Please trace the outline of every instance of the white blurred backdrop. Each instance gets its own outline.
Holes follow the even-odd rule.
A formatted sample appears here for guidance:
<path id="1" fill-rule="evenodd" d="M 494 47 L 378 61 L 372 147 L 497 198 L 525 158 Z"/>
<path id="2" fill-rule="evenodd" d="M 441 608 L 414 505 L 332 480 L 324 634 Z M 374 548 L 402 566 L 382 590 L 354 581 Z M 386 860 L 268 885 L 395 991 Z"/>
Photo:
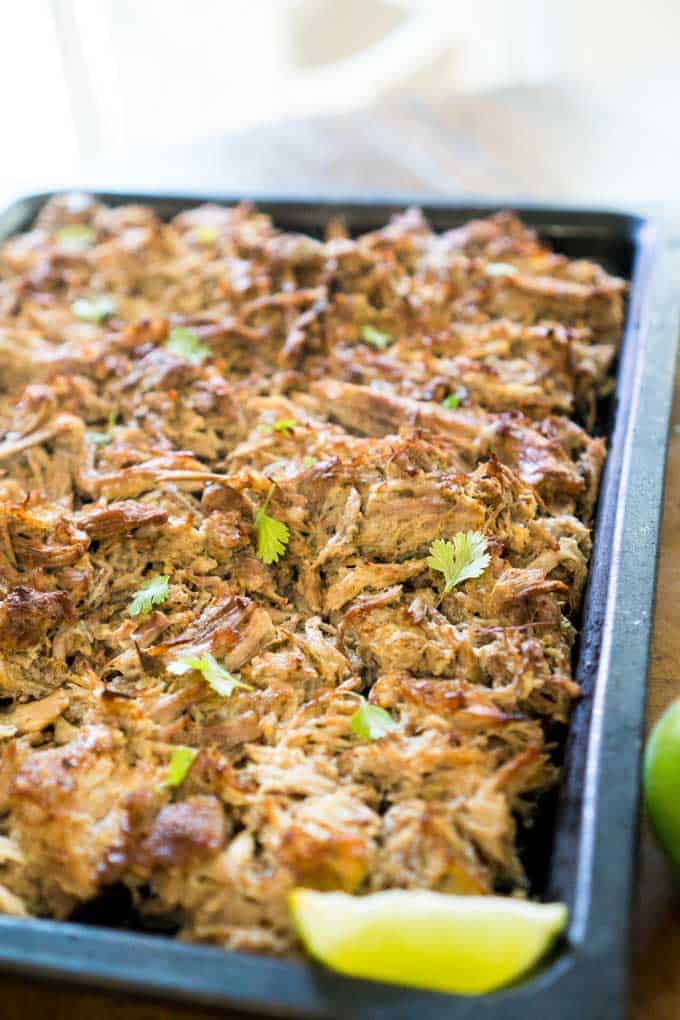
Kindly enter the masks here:
<path id="1" fill-rule="evenodd" d="M 158 145 L 184 144 L 289 118 L 344 113 L 415 96 L 426 101 L 568 84 L 584 99 L 584 118 L 591 104 L 599 108 L 597 133 L 588 144 L 614 145 L 613 159 L 625 160 L 625 143 L 607 139 L 598 125 L 609 116 L 630 117 L 635 149 L 666 144 L 670 159 L 679 155 L 675 114 L 680 95 L 676 50 L 680 34 L 680 3 L 651 0 L 642 5 L 612 0 L 573 0 L 568 4 L 524 0 L 305 0 L 25 0 L 0 2 L 0 86 L 3 140 L 0 181 L 2 193 L 27 190 L 38 182 L 79 180 L 85 168 L 129 161 Z M 640 179 L 640 188 L 673 186 L 675 165 L 658 178 Z M 625 177 L 624 198 L 636 183 L 629 172 Z"/>

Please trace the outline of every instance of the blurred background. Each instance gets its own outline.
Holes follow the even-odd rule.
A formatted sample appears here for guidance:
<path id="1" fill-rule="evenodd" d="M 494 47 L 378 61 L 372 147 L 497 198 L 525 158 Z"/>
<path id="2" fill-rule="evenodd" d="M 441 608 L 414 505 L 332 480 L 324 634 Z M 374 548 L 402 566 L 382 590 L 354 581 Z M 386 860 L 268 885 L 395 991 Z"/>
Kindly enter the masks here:
<path id="1" fill-rule="evenodd" d="M 5 140 L 0 170 L 2 197 L 38 187 L 92 182 L 124 187 L 358 191 L 370 188 L 552 198 L 617 205 L 673 200 L 680 146 L 675 114 L 680 101 L 677 44 L 680 34 L 680 4 L 649 0 L 643 5 L 587 0 L 559 4 L 533 0 L 329 0 L 24 0 L 1 6 L 0 75 Z"/>

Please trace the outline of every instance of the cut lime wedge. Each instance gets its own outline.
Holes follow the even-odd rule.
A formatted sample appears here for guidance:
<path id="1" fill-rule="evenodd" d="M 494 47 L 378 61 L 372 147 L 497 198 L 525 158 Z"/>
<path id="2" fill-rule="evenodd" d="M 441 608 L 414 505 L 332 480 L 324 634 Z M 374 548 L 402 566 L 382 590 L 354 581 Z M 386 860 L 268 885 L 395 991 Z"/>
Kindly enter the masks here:
<path id="1" fill-rule="evenodd" d="M 568 913 L 564 904 L 541 904 L 503 897 L 447 895 L 429 891 L 394 890 L 356 897 L 341 893 L 326 893 L 300 888 L 289 895 L 289 909 L 295 930 L 311 955 L 328 966 L 347 975 L 458 994 L 477 994 L 492 991 L 518 978 L 542 956 L 565 927 Z"/>

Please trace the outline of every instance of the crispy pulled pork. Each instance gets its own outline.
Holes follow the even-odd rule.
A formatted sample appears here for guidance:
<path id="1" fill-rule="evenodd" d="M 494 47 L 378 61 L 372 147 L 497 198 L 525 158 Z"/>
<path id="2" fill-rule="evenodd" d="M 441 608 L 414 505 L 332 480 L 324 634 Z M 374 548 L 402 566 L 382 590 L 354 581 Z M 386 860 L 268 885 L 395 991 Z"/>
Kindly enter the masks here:
<path id="1" fill-rule="evenodd" d="M 528 890 L 517 838 L 558 775 L 550 750 L 579 691 L 572 677 L 573 614 L 579 607 L 590 550 L 589 525 L 605 453 L 603 441 L 588 434 L 597 400 L 611 391 L 611 367 L 622 331 L 624 284 L 593 263 L 555 255 L 510 213 L 436 235 L 416 210 L 397 217 L 385 228 L 351 240 L 335 223 L 325 242 L 281 231 L 251 207 L 201 206 L 162 224 L 150 209 L 64 197 L 49 202 L 32 231 L 7 241 L 0 255 L 0 911 L 63 919 L 117 882 L 128 887 L 140 918 L 168 920 L 187 939 L 274 953 L 296 952 L 285 897 L 295 884 L 360 893 L 396 887 L 471 893 Z M 482 533 L 490 560 L 483 573 L 449 589 L 427 562 L 432 542 L 470 531 Z M 352 722 L 360 692 L 398 724 L 378 740 L 359 734 Z M 261 553 L 264 510 L 283 528 L 285 550 L 276 557 Z M 179 747 L 192 749 L 190 769 L 172 784 L 167 777 Z"/>

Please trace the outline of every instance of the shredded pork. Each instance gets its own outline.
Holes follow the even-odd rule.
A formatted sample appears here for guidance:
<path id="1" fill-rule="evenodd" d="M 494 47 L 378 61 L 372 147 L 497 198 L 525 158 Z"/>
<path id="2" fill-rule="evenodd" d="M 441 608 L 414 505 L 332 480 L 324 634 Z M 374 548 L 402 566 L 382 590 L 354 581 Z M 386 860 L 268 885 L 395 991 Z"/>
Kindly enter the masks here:
<path id="1" fill-rule="evenodd" d="M 201 206 L 164 223 L 147 207 L 107 207 L 80 195 L 50 200 L 31 232 L 11 238 L 0 251 L 0 911 L 63 919 L 116 883 L 126 886 L 144 923 L 171 925 L 183 938 L 268 953 L 296 952 L 285 897 L 296 884 L 359 894 L 394 887 L 473 893 L 527 891 L 517 838 L 558 776 L 551 749 L 579 691 L 572 677 L 573 615 L 579 607 L 590 549 L 590 521 L 606 449 L 588 431 L 598 399 L 607 394 L 622 328 L 624 284 L 591 262 L 555 255 L 510 213 L 436 235 L 415 209 L 354 240 L 335 222 L 324 241 L 281 231 L 252 207 Z M 443 578 L 425 563 L 432 543 L 468 530 L 484 534 L 491 562 L 481 575 L 444 592 Z M 168 667 L 184 653 L 210 655 L 244 685 L 219 694 L 199 671 L 172 672 Z M 267 513 L 288 528 L 290 541 L 277 563 L 257 556 L 257 513 L 271 492 Z M 374 741 L 353 732 L 358 692 L 389 712 L 399 728 Z M 168 597 L 136 616 L 128 612 L 140 587 L 166 575 Z M 172 752 L 181 744 L 197 753 L 184 782 L 166 785 Z M 105 295 L 114 305 L 108 315 L 83 316 L 80 302 Z M 198 356 L 169 341 L 179 326 L 191 332 Z"/>

